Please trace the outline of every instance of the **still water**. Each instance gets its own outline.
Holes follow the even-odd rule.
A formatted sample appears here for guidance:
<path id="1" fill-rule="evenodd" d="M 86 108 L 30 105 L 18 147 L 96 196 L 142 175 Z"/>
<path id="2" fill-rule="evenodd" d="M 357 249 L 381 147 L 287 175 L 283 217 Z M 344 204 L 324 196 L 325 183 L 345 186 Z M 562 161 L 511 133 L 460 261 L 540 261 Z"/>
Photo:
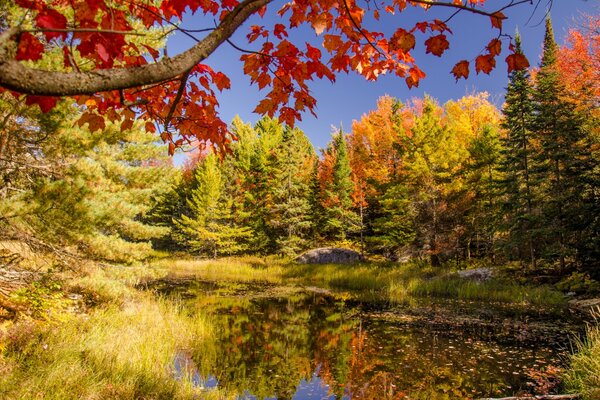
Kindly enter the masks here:
<path id="1" fill-rule="evenodd" d="M 552 377 L 546 379 L 539 371 L 552 371 L 563 364 L 569 342 L 561 342 L 542 330 L 536 333 L 529 332 L 537 322 L 530 314 L 491 319 L 481 325 L 465 323 L 439 323 L 440 315 L 447 314 L 453 308 L 432 309 L 430 319 L 426 307 L 416 314 L 413 310 L 393 308 L 354 301 L 346 295 L 296 288 L 283 288 L 237 284 L 222 285 L 188 281 L 178 284 L 156 285 L 155 290 L 181 302 L 188 312 L 209 312 L 218 328 L 214 340 L 201 348 L 183 351 L 174 359 L 173 368 L 177 377 L 189 377 L 195 385 L 209 390 L 218 387 L 242 400 L 270 399 L 316 400 L 385 399 L 465 399 L 502 396 L 558 390 L 553 387 Z M 468 320 L 464 313 L 460 317 L 448 316 L 447 321 Z M 517 329 L 507 329 L 507 325 L 521 327 Z"/>

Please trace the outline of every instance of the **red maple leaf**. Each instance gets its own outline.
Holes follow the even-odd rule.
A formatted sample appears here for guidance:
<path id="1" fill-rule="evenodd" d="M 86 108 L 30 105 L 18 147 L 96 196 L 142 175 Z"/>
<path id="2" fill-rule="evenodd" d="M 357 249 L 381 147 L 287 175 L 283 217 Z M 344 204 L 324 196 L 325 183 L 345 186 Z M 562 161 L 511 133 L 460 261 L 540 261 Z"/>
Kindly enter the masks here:
<path id="1" fill-rule="evenodd" d="M 15 58 L 17 60 L 27 60 L 36 61 L 41 59 L 44 51 L 44 46 L 35 36 L 28 32 L 23 32 L 20 37 Z"/>
<path id="2" fill-rule="evenodd" d="M 426 53 L 431 53 L 439 57 L 449 48 L 449 43 L 445 34 L 441 34 L 434 36 L 425 41 L 426 49 Z"/>
<path id="3" fill-rule="evenodd" d="M 455 65 L 451 71 L 457 82 L 460 78 L 464 78 L 467 79 L 469 76 L 469 62 L 466 60 L 462 60 Z"/>

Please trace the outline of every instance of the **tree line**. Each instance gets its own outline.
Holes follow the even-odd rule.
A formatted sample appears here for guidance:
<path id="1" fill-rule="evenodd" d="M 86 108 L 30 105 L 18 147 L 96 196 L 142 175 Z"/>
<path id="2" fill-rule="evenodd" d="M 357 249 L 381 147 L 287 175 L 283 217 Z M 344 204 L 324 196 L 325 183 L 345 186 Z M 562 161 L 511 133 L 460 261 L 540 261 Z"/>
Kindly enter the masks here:
<path id="1" fill-rule="evenodd" d="M 559 50 L 548 20 L 542 60 L 533 78 L 527 70 L 511 72 L 504 106 L 500 112 L 483 93 L 469 96 L 441 105 L 429 97 L 405 103 L 390 97 L 380 98 L 376 109 L 354 122 L 350 132 L 336 132 L 319 158 L 303 133 L 265 117 L 253 127 L 235 119 L 231 130 L 239 138 L 222 160 L 209 152 L 202 155 L 187 179 L 182 179 L 154 210 L 153 219 L 171 230 L 166 248 L 191 251 L 211 256 L 246 253 L 296 254 L 305 248 L 325 244 L 343 244 L 393 259 L 418 256 L 429 257 L 434 264 L 453 259 L 488 258 L 492 260 L 517 261 L 536 267 L 539 262 L 557 264 L 563 269 L 569 264 L 594 269 L 599 257 L 598 226 L 598 136 L 597 93 L 588 86 L 574 83 L 574 71 L 588 71 L 591 47 L 573 59 L 577 39 L 584 40 L 576 30 L 571 33 L 572 46 Z M 521 53 L 520 38 L 517 34 L 515 52 Z"/>
<path id="2" fill-rule="evenodd" d="M 434 265 L 451 260 L 486 259 L 497 262 L 518 261 L 527 266 L 556 265 L 563 269 L 574 266 L 597 272 L 600 247 L 599 136 L 597 48 L 593 46 L 598 21 L 590 18 L 587 29 L 572 30 L 567 46 L 559 49 L 554 40 L 551 24 L 547 23 L 542 62 L 532 73 L 522 70 L 510 73 L 505 102 L 500 111 L 484 93 L 470 95 L 442 105 L 430 97 L 403 102 L 386 95 L 378 101 L 377 108 L 353 123 L 349 132 L 337 131 L 319 155 L 303 132 L 266 117 L 252 126 L 236 118 L 229 127 L 237 139 L 226 152 L 204 148 L 193 155 L 183 169 L 174 168 L 144 123 L 104 121 L 102 131 L 81 119 L 82 109 L 63 100 L 47 114 L 4 92 L 0 100 L 2 115 L 0 130 L 0 221 L 3 240 L 22 240 L 67 248 L 109 261 L 128 262 L 144 259 L 161 251 L 182 252 L 209 257 L 237 254 L 294 254 L 319 245 L 343 245 L 394 260 L 412 257 L 428 257 Z M 519 37 L 514 45 L 516 54 L 521 53 Z"/>

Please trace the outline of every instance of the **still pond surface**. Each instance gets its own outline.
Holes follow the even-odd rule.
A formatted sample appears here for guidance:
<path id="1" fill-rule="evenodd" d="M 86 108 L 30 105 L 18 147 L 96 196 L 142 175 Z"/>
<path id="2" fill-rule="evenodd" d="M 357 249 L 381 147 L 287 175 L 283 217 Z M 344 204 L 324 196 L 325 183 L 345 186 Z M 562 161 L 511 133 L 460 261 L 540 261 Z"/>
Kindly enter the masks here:
<path id="1" fill-rule="evenodd" d="M 218 284 L 194 281 L 170 282 L 154 284 L 154 290 L 183 304 L 188 312 L 209 312 L 218 328 L 213 342 L 200 348 L 178 354 L 172 366 L 176 376 L 190 378 L 194 385 L 210 390 L 217 387 L 236 394 L 239 400 L 270 399 L 316 400 L 383 399 L 466 399 L 552 391 L 552 379 L 542 379 L 540 372 L 563 366 L 569 346 L 561 320 L 539 312 L 517 312 L 491 308 L 487 305 L 432 303 L 400 307 L 354 300 L 350 294 L 329 292 L 313 288 L 288 288 L 239 284 Z"/>

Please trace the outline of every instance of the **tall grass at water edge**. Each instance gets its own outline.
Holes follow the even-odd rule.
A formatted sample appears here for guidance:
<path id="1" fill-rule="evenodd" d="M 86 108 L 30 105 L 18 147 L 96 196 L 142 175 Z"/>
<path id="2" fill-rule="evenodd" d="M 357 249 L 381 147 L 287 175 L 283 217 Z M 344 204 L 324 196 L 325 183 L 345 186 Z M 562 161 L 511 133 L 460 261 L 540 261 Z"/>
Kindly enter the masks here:
<path id="1" fill-rule="evenodd" d="M 396 303 L 403 303 L 415 298 L 445 298 L 470 301 L 482 301 L 541 306 L 561 307 L 566 304 L 563 294 L 547 286 L 525 286 L 503 279 L 494 279 L 482 282 L 461 278 L 447 268 L 433 267 L 424 263 L 414 262 L 401 265 L 386 263 L 362 263 L 350 265 L 327 264 L 313 265 L 302 265 L 293 263 L 283 258 L 273 257 L 262 258 L 256 257 L 233 257 L 217 260 L 162 260 L 152 266 L 167 271 L 172 276 L 189 276 L 212 281 L 258 282 L 277 284 L 289 284 L 310 285 L 339 290 L 359 291 L 365 293 L 371 293 L 384 299 Z"/>
<path id="2" fill-rule="evenodd" d="M 284 265 L 290 261 L 277 257 L 257 257 L 247 256 L 245 257 L 232 257 L 213 260 L 214 259 L 183 259 L 177 260 L 169 259 L 165 259 L 152 264 L 152 267 L 168 271 L 168 275 L 173 277 L 184 276 L 192 276 L 199 279 L 214 281 L 251 282 L 282 283 Z"/>
<path id="3" fill-rule="evenodd" d="M 570 359 L 570 366 L 563 377 L 565 385 L 570 392 L 575 393 L 580 393 L 584 400 L 595 400 L 600 399 L 600 308 L 596 308 L 594 314 L 594 323 L 589 325 L 586 330 L 586 334 L 583 339 L 577 338 L 574 343 L 574 352 Z"/>
<path id="4" fill-rule="evenodd" d="M 178 352 L 189 351 L 200 346 L 212 337 L 212 325 L 205 315 L 189 316 L 181 312 L 176 304 L 163 300 L 156 300 L 149 295 L 140 297 L 120 307 L 112 305 L 106 308 L 97 310 L 88 317 L 73 317 L 71 321 L 57 325 L 43 325 L 32 322 L 22 322 L 7 329 L 0 338 L 0 344 L 4 343 L 0 358 L 0 399 L 64 399 L 68 398 L 89 399 L 105 399 L 109 398 L 130 399 L 146 398 L 165 399 L 180 399 L 197 398 L 199 389 L 194 387 L 189 381 L 176 379 L 173 369 L 173 362 Z"/>
<path id="5" fill-rule="evenodd" d="M 290 265 L 284 271 L 284 280 L 292 280 L 319 285 L 323 285 L 334 289 L 368 291 L 379 293 L 390 301 L 396 303 L 404 303 L 415 298 L 444 298 L 471 301 L 481 301 L 543 306 L 565 306 L 565 298 L 561 293 L 547 286 L 524 286 L 501 279 L 493 279 L 482 282 L 461 278 L 447 269 L 433 267 L 416 263 L 410 263 L 399 266 L 370 264 L 344 265 Z"/>

